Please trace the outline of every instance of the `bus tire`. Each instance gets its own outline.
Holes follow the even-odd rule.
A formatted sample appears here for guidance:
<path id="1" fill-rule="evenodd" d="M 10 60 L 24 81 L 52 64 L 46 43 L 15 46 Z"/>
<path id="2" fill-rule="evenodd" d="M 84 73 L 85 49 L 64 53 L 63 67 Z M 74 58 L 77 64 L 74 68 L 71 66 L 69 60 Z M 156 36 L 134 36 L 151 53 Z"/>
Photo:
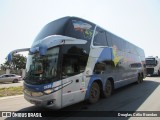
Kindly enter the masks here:
<path id="1" fill-rule="evenodd" d="M 110 97 L 112 93 L 113 89 L 113 88 L 112 84 L 110 80 L 107 80 L 105 86 L 105 88 L 103 92 L 103 97 L 106 98 Z"/>
<path id="2" fill-rule="evenodd" d="M 97 82 L 93 82 L 90 89 L 88 102 L 91 104 L 93 104 L 97 102 L 99 100 L 100 96 L 100 88 Z"/>
<path id="3" fill-rule="evenodd" d="M 142 72 L 141 77 L 141 82 L 143 82 L 144 76 Z"/>
<path id="4" fill-rule="evenodd" d="M 140 74 L 138 74 L 137 82 L 135 83 L 140 84 L 143 78 L 142 78 Z"/>
<path id="5" fill-rule="evenodd" d="M 160 71 L 158 69 L 158 76 L 160 76 Z"/>

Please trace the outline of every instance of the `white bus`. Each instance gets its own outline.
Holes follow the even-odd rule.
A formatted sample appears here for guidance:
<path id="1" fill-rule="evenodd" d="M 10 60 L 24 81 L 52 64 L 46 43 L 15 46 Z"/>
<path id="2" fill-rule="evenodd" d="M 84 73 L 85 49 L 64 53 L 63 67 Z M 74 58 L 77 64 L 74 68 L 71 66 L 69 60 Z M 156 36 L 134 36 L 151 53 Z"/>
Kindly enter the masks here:
<path id="1" fill-rule="evenodd" d="M 80 18 L 74 17 L 65 17 L 54 21 L 46 25 L 37 36 L 32 44 L 31 48 L 21 49 L 13 51 L 8 55 L 8 60 L 11 61 L 13 53 L 21 51 L 29 50 L 29 53 L 26 66 L 26 75 L 24 81 L 24 98 L 29 102 L 34 104 L 38 106 L 42 106 L 51 108 L 55 109 L 59 109 L 81 101 L 87 100 L 91 103 L 97 102 L 101 96 L 104 97 L 108 97 L 112 94 L 113 90 L 126 85 L 134 82 L 141 83 L 145 75 L 145 58 L 144 51 L 140 48 L 107 31 L 95 24 L 86 20 Z"/>
<path id="2" fill-rule="evenodd" d="M 149 56 L 151 57 L 148 57 L 144 60 L 146 60 L 146 67 L 147 75 L 158 75 L 159 77 L 160 73 L 160 59 L 157 57 Z"/>

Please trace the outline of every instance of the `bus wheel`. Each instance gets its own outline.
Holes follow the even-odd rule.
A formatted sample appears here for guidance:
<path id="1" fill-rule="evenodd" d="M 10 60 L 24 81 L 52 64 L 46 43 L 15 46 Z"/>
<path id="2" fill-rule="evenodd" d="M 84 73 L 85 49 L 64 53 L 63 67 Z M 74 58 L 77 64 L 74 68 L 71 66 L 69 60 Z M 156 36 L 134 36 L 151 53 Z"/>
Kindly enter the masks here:
<path id="1" fill-rule="evenodd" d="M 99 86 L 97 82 L 94 82 L 91 86 L 89 96 L 89 103 L 94 104 L 92 103 L 96 103 L 99 99 L 100 95 L 100 90 Z"/>
<path id="2" fill-rule="evenodd" d="M 158 76 L 160 76 L 160 71 L 158 69 Z"/>
<path id="3" fill-rule="evenodd" d="M 143 82 L 144 77 L 142 73 L 141 78 L 141 82 Z"/>
<path id="4" fill-rule="evenodd" d="M 103 93 L 103 97 L 106 98 L 110 96 L 111 96 L 113 88 L 112 89 L 112 84 L 110 80 L 107 80 L 105 85 L 105 89 Z"/>
<path id="5" fill-rule="evenodd" d="M 137 84 L 141 83 L 142 79 L 143 78 L 139 75 L 138 74 L 137 83 Z"/>

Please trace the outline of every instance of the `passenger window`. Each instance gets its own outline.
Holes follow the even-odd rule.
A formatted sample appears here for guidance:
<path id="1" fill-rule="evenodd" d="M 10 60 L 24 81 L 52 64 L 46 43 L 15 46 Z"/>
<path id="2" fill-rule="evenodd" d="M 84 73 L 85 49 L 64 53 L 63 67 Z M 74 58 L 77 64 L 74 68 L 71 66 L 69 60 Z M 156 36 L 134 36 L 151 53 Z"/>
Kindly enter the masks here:
<path id="1" fill-rule="evenodd" d="M 141 68 L 142 67 L 141 63 L 133 63 L 129 66 L 131 66 L 131 68 Z"/>
<path id="2" fill-rule="evenodd" d="M 118 50 L 123 51 L 124 47 L 124 44 L 122 39 L 118 37 L 113 35 L 112 38 L 113 47 L 114 46 L 116 46 Z"/>
<path id="3" fill-rule="evenodd" d="M 106 68 L 106 64 L 103 62 L 99 62 L 95 64 L 94 71 L 95 74 L 102 74 L 105 70 Z"/>
<path id="4" fill-rule="evenodd" d="M 125 47 L 126 45 L 125 50 L 125 51 L 129 53 L 131 52 L 130 47 L 130 45 L 127 41 Z"/>
<path id="5" fill-rule="evenodd" d="M 107 32 L 106 31 L 107 42 L 109 47 L 112 47 L 112 38 L 111 35 L 112 37 L 111 33 Z"/>
<path id="6" fill-rule="evenodd" d="M 5 77 L 11 77 L 9 75 L 5 75 Z"/>
<path id="7" fill-rule="evenodd" d="M 98 27 L 96 29 L 94 38 L 93 43 L 94 46 L 108 46 L 106 38 L 106 34 L 105 31 Z"/>
<path id="8" fill-rule="evenodd" d="M 68 78 L 66 77 L 72 76 L 78 74 L 82 72 L 84 72 L 85 68 L 85 64 L 83 62 L 84 57 L 83 56 L 75 55 L 66 54 L 65 56 L 64 54 L 62 66 L 62 70 L 63 78 Z"/>

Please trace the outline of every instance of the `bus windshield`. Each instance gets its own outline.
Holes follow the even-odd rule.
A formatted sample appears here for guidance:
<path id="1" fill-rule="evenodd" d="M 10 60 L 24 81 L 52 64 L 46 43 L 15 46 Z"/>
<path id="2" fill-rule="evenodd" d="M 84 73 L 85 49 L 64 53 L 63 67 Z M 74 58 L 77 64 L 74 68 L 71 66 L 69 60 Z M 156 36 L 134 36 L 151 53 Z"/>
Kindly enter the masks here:
<path id="1" fill-rule="evenodd" d="M 40 56 L 40 54 L 38 53 L 33 54 L 29 54 L 28 56 L 26 68 L 26 77 L 24 79 L 26 83 L 33 84 L 41 84 L 53 82 L 56 77 L 57 79 L 57 73 L 58 59 L 59 51 L 59 47 L 55 47 L 57 48 L 52 48 L 48 50 L 46 55 L 44 56 Z"/>

